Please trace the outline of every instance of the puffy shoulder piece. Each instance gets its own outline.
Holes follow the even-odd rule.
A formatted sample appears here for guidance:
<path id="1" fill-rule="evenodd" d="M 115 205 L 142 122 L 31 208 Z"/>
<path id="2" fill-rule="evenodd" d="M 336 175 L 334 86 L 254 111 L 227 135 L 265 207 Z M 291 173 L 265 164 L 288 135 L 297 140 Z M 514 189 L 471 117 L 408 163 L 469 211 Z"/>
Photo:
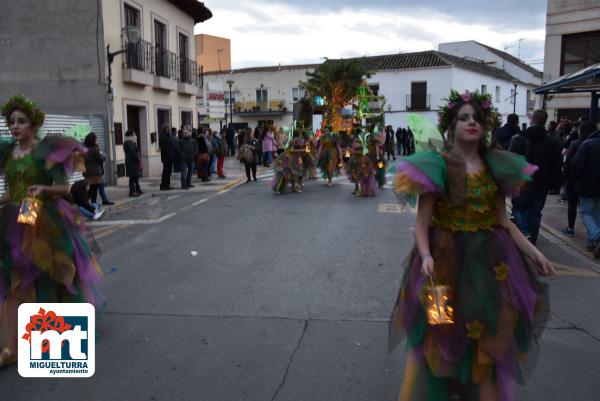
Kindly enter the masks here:
<path id="1" fill-rule="evenodd" d="M 447 170 L 446 163 L 443 157 L 440 153 L 433 151 L 423 151 L 401 159 L 396 166 L 396 175 L 394 181 L 394 189 L 397 194 L 418 195 L 429 193 L 443 194 L 445 192 L 447 177 Z"/>
<path id="2" fill-rule="evenodd" d="M 528 163 L 524 157 L 511 152 L 493 149 L 488 151 L 484 157 L 501 192 L 504 196 L 514 197 L 518 196 L 521 189 L 527 182 L 531 181 L 533 174 L 539 169 L 535 165 Z"/>
<path id="3" fill-rule="evenodd" d="M 47 136 L 39 144 L 36 152 L 38 156 L 46 161 L 46 167 L 50 169 L 57 165 L 62 165 L 67 173 L 71 174 L 75 171 L 85 171 L 85 165 L 82 156 L 87 152 L 87 148 L 80 142 L 70 137 L 62 136 Z"/>
<path id="4" fill-rule="evenodd" d="M 4 143 L 0 143 L 0 173 L 3 172 L 6 162 L 15 144 L 6 142 Z"/>

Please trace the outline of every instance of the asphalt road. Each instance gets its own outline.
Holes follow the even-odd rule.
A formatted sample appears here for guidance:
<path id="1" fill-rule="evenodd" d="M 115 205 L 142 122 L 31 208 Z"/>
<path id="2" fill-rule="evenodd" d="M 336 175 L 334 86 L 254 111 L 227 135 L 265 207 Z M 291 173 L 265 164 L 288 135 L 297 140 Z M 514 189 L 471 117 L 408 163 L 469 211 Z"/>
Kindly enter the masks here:
<path id="1" fill-rule="evenodd" d="M 353 198 L 343 178 L 331 189 L 319 181 L 309 181 L 303 193 L 277 196 L 269 190 L 267 176 L 261 182 L 241 185 L 226 192 L 186 193 L 172 199 L 167 195 L 146 199 L 135 208 L 112 214 L 101 226 L 95 226 L 103 252 L 101 263 L 106 274 L 101 288 L 108 300 L 106 311 L 98 323 L 96 374 L 91 379 L 22 379 L 14 366 L 0 370 L 1 400 L 78 400 L 329 401 L 395 401 L 402 379 L 405 354 L 403 349 L 387 354 L 387 322 L 402 273 L 400 263 L 412 246 L 413 211 L 398 209 L 389 188 L 374 198 Z M 598 361 L 600 357 L 600 325 L 596 308 L 600 303 L 600 277 L 584 259 L 570 253 L 566 248 L 542 238 L 539 246 L 559 267 L 559 275 L 550 281 L 552 318 L 542 337 L 541 354 L 535 371 L 520 392 L 520 401 L 566 400 L 597 401 Z"/>

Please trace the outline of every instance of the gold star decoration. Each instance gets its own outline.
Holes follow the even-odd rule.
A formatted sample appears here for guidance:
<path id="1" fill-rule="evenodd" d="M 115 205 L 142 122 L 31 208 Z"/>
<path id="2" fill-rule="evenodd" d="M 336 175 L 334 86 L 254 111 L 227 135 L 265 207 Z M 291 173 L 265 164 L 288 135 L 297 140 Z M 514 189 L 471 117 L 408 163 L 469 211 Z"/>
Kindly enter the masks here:
<path id="1" fill-rule="evenodd" d="M 503 262 L 502 263 L 495 267 L 494 266 L 495 275 L 495 279 L 500 282 L 504 281 L 508 278 L 508 274 L 509 270 L 507 265 Z"/>
<path id="2" fill-rule="evenodd" d="M 476 320 L 466 324 L 467 332 L 467 337 L 473 339 L 473 340 L 477 340 L 480 338 L 483 331 L 485 327 L 483 324 Z"/>

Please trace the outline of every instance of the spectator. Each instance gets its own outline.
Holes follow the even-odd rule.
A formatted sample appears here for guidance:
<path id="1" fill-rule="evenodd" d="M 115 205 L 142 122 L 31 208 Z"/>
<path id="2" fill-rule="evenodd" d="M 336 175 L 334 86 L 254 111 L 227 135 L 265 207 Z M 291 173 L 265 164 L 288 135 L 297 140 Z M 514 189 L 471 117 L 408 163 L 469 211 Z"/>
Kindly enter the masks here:
<path id="1" fill-rule="evenodd" d="M 535 165 L 539 168 L 534 175 L 532 181 L 527 184 L 518 197 L 513 199 L 513 216 L 518 227 L 529 240 L 535 245 L 538 237 L 543 208 L 549 191 L 560 187 L 561 181 L 561 158 L 559 145 L 553 138 L 549 137 L 544 127 L 547 119 L 547 113 L 542 110 L 535 110 L 531 118 L 531 126 L 525 131 L 514 137 L 508 150 L 525 156 L 528 162 Z"/>
<path id="2" fill-rule="evenodd" d="M 106 160 L 106 155 L 101 150 L 100 153 L 102 160 L 101 172 L 102 176 L 102 180 L 99 186 L 98 190 L 100 196 L 102 200 L 102 204 L 103 206 L 114 205 L 115 203 L 109 200 L 108 195 L 106 191 L 105 184 L 103 179 L 104 175 L 104 163 Z"/>
<path id="3" fill-rule="evenodd" d="M 230 124 L 228 129 L 227 130 L 226 135 L 226 139 L 228 147 L 228 155 L 233 157 L 234 155 L 235 157 L 235 137 L 236 133 L 231 124 Z"/>
<path id="4" fill-rule="evenodd" d="M 98 220 L 101 218 L 105 211 L 100 209 L 98 204 L 90 204 L 88 194 L 89 190 L 89 186 L 87 180 L 79 180 L 72 185 L 70 189 L 70 194 L 73 201 L 78 207 L 81 214 L 91 220 Z"/>
<path id="5" fill-rule="evenodd" d="M 566 116 L 562 116 L 558 125 L 556 129 L 556 135 L 558 138 L 560 147 L 562 148 L 566 139 L 566 138 L 570 133 L 572 129 L 572 127 L 571 123 Z"/>
<path id="6" fill-rule="evenodd" d="M 198 136 L 197 140 L 198 150 L 197 161 L 197 165 L 196 169 L 198 178 L 200 178 L 202 182 L 206 182 L 211 181 L 207 174 L 207 166 L 210 160 L 209 149 L 209 144 L 207 136 L 210 129 L 206 128 L 203 133 Z"/>
<path id="7" fill-rule="evenodd" d="M 191 138 L 191 130 L 189 126 L 184 126 L 182 132 L 182 137 L 179 141 L 179 149 L 181 157 L 180 167 L 181 171 L 181 188 L 185 190 L 195 186 L 191 184 L 191 179 L 194 169 L 194 162 L 198 153 L 198 147 L 196 141 Z"/>
<path id="8" fill-rule="evenodd" d="M 137 138 L 133 130 L 126 130 L 123 147 L 125 155 L 125 165 L 126 175 L 129 179 L 129 197 L 139 197 L 142 193 L 139 182 L 139 178 L 141 174 L 141 159 L 139 150 L 137 144 Z"/>
<path id="9" fill-rule="evenodd" d="M 248 129 L 244 143 L 239 149 L 238 156 L 245 166 L 245 168 L 247 179 L 246 183 L 251 182 L 251 172 L 255 182 L 257 181 L 256 172 L 256 167 L 258 163 L 258 154 L 260 153 L 260 149 L 258 141 L 254 136 L 253 130 Z"/>
<path id="10" fill-rule="evenodd" d="M 178 145 L 179 139 L 177 135 L 177 130 L 174 126 L 171 129 L 171 137 L 170 137 L 173 149 L 174 149 L 174 156 L 173 160 L 174 172 L 180 172 L 180 159 L 178 149 Z"/>
<path id="11" fill-rule="evenodd" d="M 552 137 L 554 137 L 557 142 L 560 142 L 558 136 L 559 134 L 557 130 L 557 123 L 554 121 L 550 121 L 550 122 L 548 126 L 548 135 Z"/>
<path id="12" fill-rule="evenodd" d="M 173 164 L 175 157 L 175 150 L 172 143 L 171 138 L 170 131 L 168 125 L 164 125 L 161 132 L 159 136 L 159 145 L 161 156 L 161 161 L 163 165 L 161 182 L 160 185 L 160 190 L 171 190 L 173 189 L 170 184 L 170 180 L 173 169 Z"/>
<path id="13" fill-rule="evenodd" d="M 274 131 L 271 125 L 266 131 L 263 138 L 262 144 L 263 162 L 265 167 L 270 167 L 271 163 L 273 163 L 273 153 L 276 149 L 275 142 L 275 136 Z"/>
<path id="14" fill-rule="evenodd" d="M 226 178 L 223 172 L 223 168 L 225 156 L 228 155 L 228 144 L 225 138 L 220 134 L 216 132 L 215 136 L 217 143 L 217 147 L 215 153 L 217 160 L 217 174 L 218 178 Z"/>
<path id="15" fill-rule="evenodd" d="M 504 150 L 508 150 L 512 138 L 519 133 L 519 119 L 518 115 L 514 114 L 509 114 L 505 125 L 497 129 L 494 134 L 494 139 L 500 146 Z"/>
<path id="16" fill-rule="evenodd" d="M 574 227 L 577 211 L 577 206 L 579 202 L 579 197 L 575 187 L 575 181 L 572 175 L 572 160 L 583 141 L 594 131 L 595 127 L 593 123 L 589 121 L 580 123 L 578 134 L 579 134 L 579 138 L 573 141 L 570 146 L 566 155 L 566 159 L 564 165 L 564 169 L 566 180 L 566 189 L 568 205 L 568 227 L 562 230 L 563 234 L 573 237 L 574 235 Z"/>
<path id="17" fill-rule="evenodd" d="M 97 142 L 97 137 L 94 132 L 90 132 L 84 139 L 84 145 L 87 147 L 88 151 L 85 156 L 85 171 L 83 174 L 89 185 L 89 191 L 88 196 L 91 203 L 97 204 L 97 198 L 100 185 L 102 182 L 102 166 L 103 162 Z"/>
<path id="18" fill-rule="evenodd" d="M 587 232 L 587 249 L 594 252 L 594 258 L 600 258 L 600 141 L 600 130 L 596 130 L 595 124 L 591 123 L 595 132 L 589 135 L 586 140 L 581 142 L 578 149 L 573 158 L 571 166 L 571 173 L 575 183 L 575 188 L 579 196 L 580 202 L 580 216 Z"/>
<path id="19" fill-rule="evenodd" d="M 391 126 L 386 126 L 385 129 L 385 136 L 384 145 L 388 162 L 390 159 L 390 155 L 392 156 L 393 160 L 397 160 L 396 159 L 394 151 L 394 137 L 393 130 Z"/>
<path id="20" fill-rule="evenodd" d="M 207 139 L 208 141 L 209 161 L 206 166 L 207 169 L 206 174 L 210 180 L 211 174 L 216 173 L 216 163 L 213 166 L 213 162 L 216 162 L 215 156 L 214 151 L 214 131 L 212 130 L 208 130 L 208 134 Z"/>
<path id="21" fill-rule="evenodd" d="M 398 127 L 395 133 L 396 140 L 397 152 L 398 156 L 400 156 L 403 154 L 402 151 L 402 129 L 399 127 Z"/>
<path id="22" fill-rule="evenodd" d="M 286 143 L 287 143 L 287 136 L 282 127 L 280 127 L 277 132 L 275 138 L 276 138 L 276 142 L 277 154 L 278 156 L 282 154 L 284 152 Z"/>

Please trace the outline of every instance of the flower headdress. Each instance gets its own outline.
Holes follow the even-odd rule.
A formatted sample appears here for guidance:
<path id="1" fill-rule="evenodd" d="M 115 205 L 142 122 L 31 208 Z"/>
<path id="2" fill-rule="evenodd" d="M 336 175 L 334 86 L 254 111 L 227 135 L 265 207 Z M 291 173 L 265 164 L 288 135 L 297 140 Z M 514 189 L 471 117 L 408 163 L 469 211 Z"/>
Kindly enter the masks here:
<path id="1" fill-rule="evenodd" d="M 463 105 L 469 103 L 478 103 L 481 107 L 484 113 L 488 129 L 492 130 L 500 125 L 500 118 L 497 109 L 493 107 L 492 96 L 489 94 L 482 94 L 477 91 L 473 92 L 467 91 L 462 94 L 455 90 L 451 90 L 449 97 L 445 99 L 447 102 L 444 106 L 439 106 L 438 117 L 438 128 L 441 133 L 445 133 L 450 126 L 454 117 L 456 111 Z"/>
<path id="2" fill-rule="evenodd" d="M 18 94 L 11 97 L 7 103 L 2 106 L 2 115 L 6 120 L 8 125 L 11 114 L 17 110 L 23 112 L 29 119 L 32 126 L 39 127 L 44 123 L 45 114 L 37 107 L 36 103 L 31 100 L 24 97 L 23 95 Z"/>

